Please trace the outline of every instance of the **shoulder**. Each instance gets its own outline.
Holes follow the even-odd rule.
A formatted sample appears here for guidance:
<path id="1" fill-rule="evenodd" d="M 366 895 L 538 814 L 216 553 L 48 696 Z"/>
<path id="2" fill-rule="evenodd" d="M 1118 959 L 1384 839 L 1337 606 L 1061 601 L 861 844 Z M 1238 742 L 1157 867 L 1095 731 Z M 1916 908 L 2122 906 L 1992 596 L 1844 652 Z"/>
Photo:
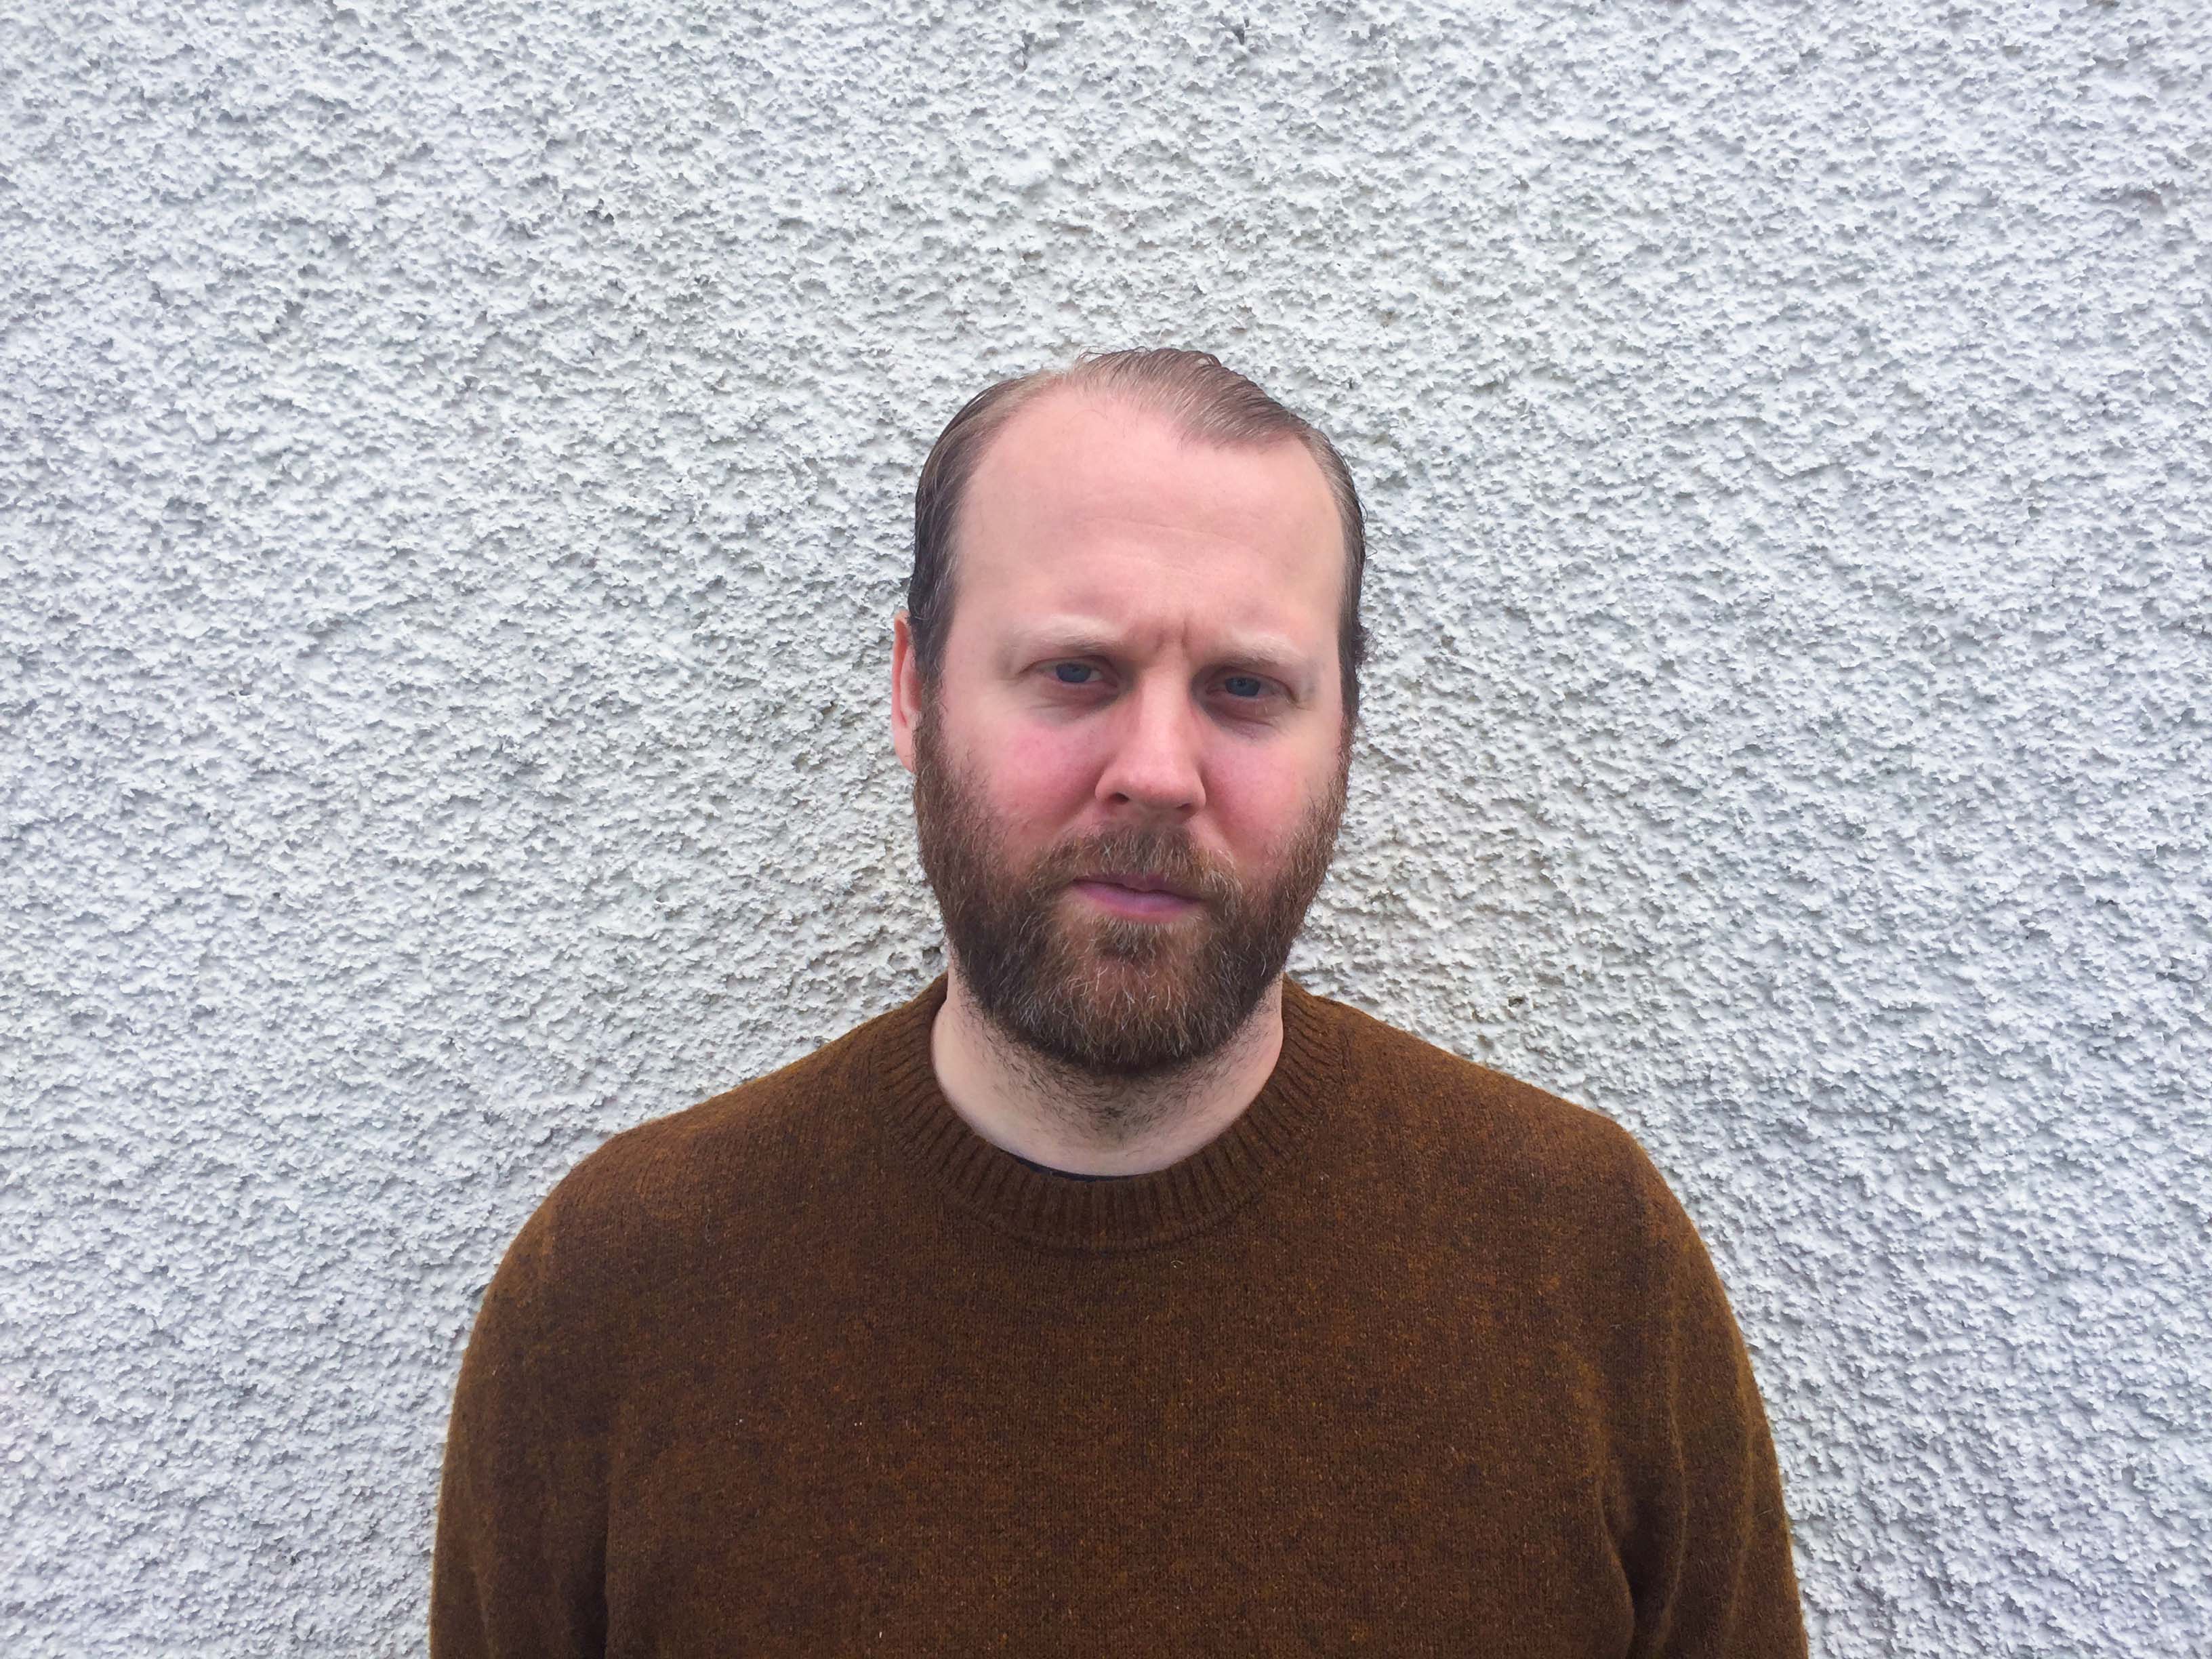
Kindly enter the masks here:
<path id="1" fill-rule="evenodd" d="M 1317 998 L 1337 1021 L 1343 1040 L 1344 1085 L 1376 1138 L 1397 1144 L 1410 1156 L 1458 1168 L 1479 1164 L 1494 1178 L 1534 1182 L 1550 1188 L 1595 1182 L 1611 1192 L 1656 1174 L 1634 1136 L 1613 1119 L 1518 1077 L 1475 1061 L 1345 1003 Z"/>
<path id="2" fill-rule="evenodd" d="M 561 1278 L 588 1281 L 601 1291 L 659 1280 L 742 1243 L 747 1233 L 774 1225 L 774 1212 L 805 1200 L 804 1186 L 838 1181 L 864 1145 L 850 1063 L 854 1044 L 875 1022 L 870 1021 L 805 1056 L 691 1105 L 617 1133 L 574 1164 L 543 1200 L 516 1240 L 548 1258 Z"/>
<path id="3" fill-rule="evenodd" d="M 464 1370 L 474 1391 L 530 1387 L 575 1412 L 605 1411 L 628 1364 L 703 1285 L 763 1274 L 787 1245 L 793 1217 L 840 1212 L 806 1188 L 848 1178 L 858 1163 L 851 1045 L 873 1022 L 768 1074 L 615 1135 L 575 1164 L 537 1206 L 503 1253 L 477 1309 Z"/>
<path id="4" fill-rule="evenodd" d="M 1602 1254 L 1624 1271 L 1650 1270 L 1662 1256 L 1700 1258 L 1703 1249 L 1684 1210 L 1645 1148 L 1621 1122 L 1525 1079 L 1481 1064 L 1345 1003 L 1317 997 L 1342 1035 L 1342 1115 L 1381 1179 L 1458 1215 L 1488 1238 L 1507 1231 L 1528 1241 L 1546 1237 L 1575 1255 Z"/>
<path id="5" fill-rule="evenodd" d="M 1583 1300 L 1628 1326 L 1669 1318 L 1682 1299 L 1710 1310 L 1723 1300 L 1711 1259 L 1691 1218 L 1647 1150 L 1623 1124 L 1532 1083 L 1472 1060 L 1344 1004 L 1331 1003 L 1344 1031 L 1344 1111 L 1373 1180 L 1378 1210 L 1408 1216 L 1415 1237 L 1460 1251 L 1476 1273 L 1507 1262 L 1537 1284 L 1579 1286 Z"/>

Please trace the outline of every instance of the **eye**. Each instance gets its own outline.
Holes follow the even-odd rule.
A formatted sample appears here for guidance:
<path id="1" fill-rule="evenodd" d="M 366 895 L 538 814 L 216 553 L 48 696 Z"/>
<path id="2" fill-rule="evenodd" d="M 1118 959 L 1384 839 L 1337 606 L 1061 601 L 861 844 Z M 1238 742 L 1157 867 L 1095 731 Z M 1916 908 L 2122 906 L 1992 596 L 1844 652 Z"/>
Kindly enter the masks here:
<path id="1" fill-rule="evenodd" d="M 1221 683 L 1235 701 L 1255 701 L 1266 696 L 1267 689 L 1267 682 L 1256 676 L 1239 674 L 1225 678 Z"/>
<path id="2" fill-rule="evenodd" d="M 1095 675 L 1097 671 L 1091 665 L 1075 662 L 1064 662 L 1054 665 L 1053 672 L 1059 684 L 1072 686 L 1082 686 L 1092 684 L 1092 680 L 1081 677 Z"/>

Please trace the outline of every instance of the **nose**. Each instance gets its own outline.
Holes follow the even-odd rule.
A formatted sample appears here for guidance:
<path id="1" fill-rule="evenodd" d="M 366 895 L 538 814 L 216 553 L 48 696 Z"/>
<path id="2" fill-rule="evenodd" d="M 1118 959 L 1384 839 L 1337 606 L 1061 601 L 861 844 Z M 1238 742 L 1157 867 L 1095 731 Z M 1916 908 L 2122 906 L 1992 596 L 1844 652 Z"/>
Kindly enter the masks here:
<path id="1" fill-rule="evenodd" d="M 1134 807 L 1147 814 L 1184 819 L 1195 813 L 1206 802 L 1200 751 L 1202 737 L 1199 719 L 1182 688 L 1156 683 L 1137 686 L 1125 698 L 1110 751 L 1097 782 L 1097 799 L 1118 812 Z"/>

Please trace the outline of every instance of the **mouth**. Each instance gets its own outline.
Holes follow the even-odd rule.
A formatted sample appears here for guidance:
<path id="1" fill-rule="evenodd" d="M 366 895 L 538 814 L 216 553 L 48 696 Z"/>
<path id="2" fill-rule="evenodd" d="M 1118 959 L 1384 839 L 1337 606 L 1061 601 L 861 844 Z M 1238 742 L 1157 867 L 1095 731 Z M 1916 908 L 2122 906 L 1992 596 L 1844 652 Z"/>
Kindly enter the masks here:
<path id="1" fill-rule="evenodd" d="M 1099 873 L 1079 878 L 1080 881 L 1092 884 L 1111 885 L 1139 894 L 1157 894 L 1184 900 L 1194 900 L 1197 896 L 1184 887 L 1170 882 L 1165 878 L 1147 874 L 1111 874 Z"/>
<path id="2" fill-rule="evenodd" d="M 1197 900 L 1176 885 L 1154 875 L 1121 875 L 1079 878 L 1070 884 L 1072 890 L 1087 902 L 1109 914 L 1127 920 L 1164 921 L 1193 915 L 1198 908 Z"/>

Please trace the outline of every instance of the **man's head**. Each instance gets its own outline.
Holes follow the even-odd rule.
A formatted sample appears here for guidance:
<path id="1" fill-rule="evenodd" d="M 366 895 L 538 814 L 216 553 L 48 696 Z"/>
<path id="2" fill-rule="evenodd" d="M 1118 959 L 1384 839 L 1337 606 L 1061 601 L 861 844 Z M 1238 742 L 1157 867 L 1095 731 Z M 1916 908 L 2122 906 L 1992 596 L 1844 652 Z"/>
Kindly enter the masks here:
<path id="1" fill-rule="evenodd" d="M 1145 1075 L 1202 1059 L 1241 1029 L 1277 975 L 1328 865 L 1342 810 L 1364 641 L 1357 612 L 1364 550 L 1358 497 L 1326 438 L 1202 353 L 1120 353 L 994 387 L 965 406 L 935 445 L 917 492 L 915 573 L 895 638 L 893 724 L 901 757 L 914 773 L 921 860 L 942 908 L 955 972 L 983 1013 L 1008 1037 L 1048 1059 L 1098 1075 Z"/>

